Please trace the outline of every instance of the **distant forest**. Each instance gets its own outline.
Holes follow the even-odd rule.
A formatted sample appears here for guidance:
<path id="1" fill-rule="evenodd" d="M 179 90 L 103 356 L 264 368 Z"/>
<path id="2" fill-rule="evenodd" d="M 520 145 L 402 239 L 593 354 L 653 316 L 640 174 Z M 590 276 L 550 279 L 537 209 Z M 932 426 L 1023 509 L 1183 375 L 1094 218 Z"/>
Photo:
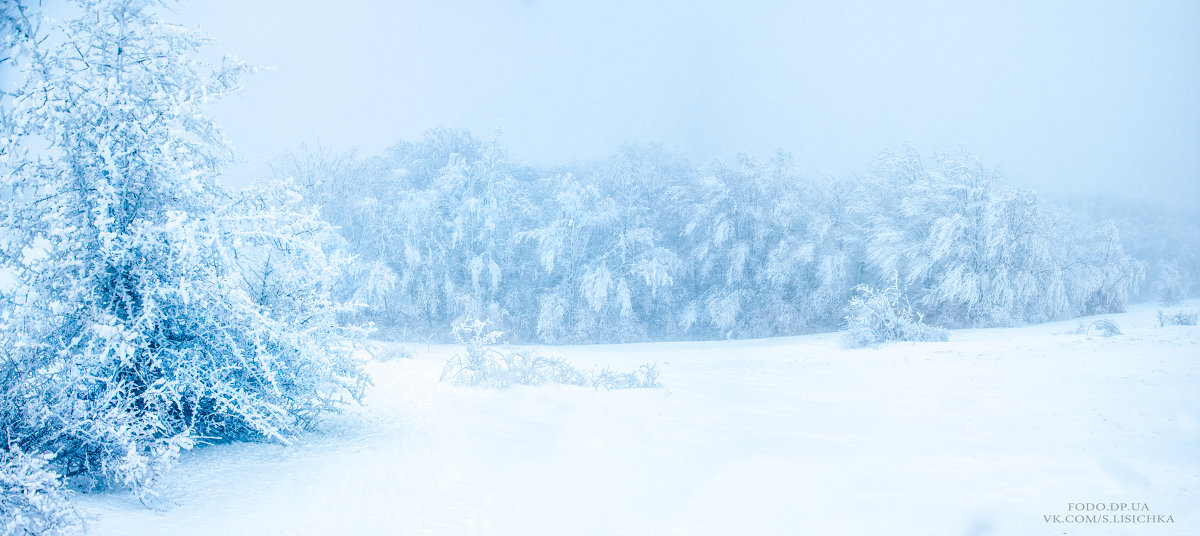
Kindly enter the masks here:
<path id="1" fill-rule="evenodd" d="M 1056 205 L 1006 183 L 1002 175 L 963 151 L 922 157 L 909 146 L 881 152 L 873 169 L 852 177 L 803 177 L 786 152 L 761 161 L 747 156 L 696 164 L 660 146 L 627 146 L 605 160 L 541 168 L 513 160 L 498 140 L 480 139 L 463 130 L 437 129 L 418 141 L 398 143 L 380 155 L 365 157 L 304 148 L 280 160 L 276 175 L 293 178 L 299 190 L 339 232 L 340 243 L 330 246 L 355 253 L 359 261 L 343 281 L 342 295 L 362 305 L 361 315 L 392 336 L 406 339 L 443 338 L 452 323 L 468 318 L 488 320 L 519 342 L 575 343 L 780 336 L 840 329 L 848 301 L 875 289 L 895 287 L 925 322 L 944 327 L 1004 326 L 1122 311 L 1131 300 L 1179 301 L 1189 293 L 1193 276 L 1200 272 L 1200 225 L 1186 215 L 1094 196 Z"/>

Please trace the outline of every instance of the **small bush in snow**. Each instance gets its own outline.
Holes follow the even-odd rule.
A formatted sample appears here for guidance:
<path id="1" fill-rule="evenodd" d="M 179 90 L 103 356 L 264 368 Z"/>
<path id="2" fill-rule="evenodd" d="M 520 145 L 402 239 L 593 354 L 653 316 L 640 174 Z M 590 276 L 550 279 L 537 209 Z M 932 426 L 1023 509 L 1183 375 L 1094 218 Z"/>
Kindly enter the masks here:
<path id="1" fill-rule="evenodd" d="M 845 308 L 845 320 L 844 343 L 850 347 L 861 347 L 883 342 L 896 341 L 923 341 L 942 342 L 948 340 L 948 333 L 945 329 L 925 324 L 921 315 L 914 310 L 895 285 L 880 289 L 862 285 L 856 288 L 857 293 Z"/>
<path id="2" fill-rule="evenodd" d="M 32 455 L 23 452 L 13 445 L 6 451 L 0 451 L 0 535 L 55 534 L 77 533 L 81 527 L 80 519 L 66 499 L 61 477 L 47 466 L 51 455 Z"/>
<path id="3" fill-rule="evenodd" d="M 1195 312 L 1187 312 L 1181 311 L 1173 313 L 1168 313 L 1161 310 L 1157 311 L 1158 319 L 1159 328 L 1170 325 L 1176 325 L 1193 326 L 1197 324 L 1199 314 Z"/>
<path id="4" fill-rule="evenodd" d="M 644 364 L 637 371 L 619 372 L 606 368 L 596 373 L 583 372 L 558 358 L 545 357 L 530 351 L 503 352 L 491 346 L 502 336 L 501 332 L 489 329 L 490 323 L 486 321 L 466 320 L 455 325 L 453 332 L 456 339 L 466 345 L 466 355 L 458 354 L 447 361 L 441 376 L 441 381 L 450 381 L 457 385 L 475 386 L 502 389 L 517 385 L 540 385 L 551 383 L 609 389 L 650 388 L 660 387 L 657 370 L 653 364 Z"/>

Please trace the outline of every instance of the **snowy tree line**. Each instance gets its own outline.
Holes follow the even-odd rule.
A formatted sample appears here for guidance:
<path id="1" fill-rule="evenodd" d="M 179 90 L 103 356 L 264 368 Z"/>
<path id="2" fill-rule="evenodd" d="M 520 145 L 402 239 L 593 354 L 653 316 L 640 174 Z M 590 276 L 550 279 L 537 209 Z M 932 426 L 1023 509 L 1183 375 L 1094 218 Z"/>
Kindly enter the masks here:
<path id="1" fill-rule="evenodd" d="M 1044 204 L 1034 192 L 1008 186 L 998 172 L 961 151 L 924 159 L 909 147 L 881 153 L 873 170 L 860 177 L 803 178 L 787 154 L 694 164 L 659 146 L 630 146 L 602 161 L 541 168 L 514 161 L 496 139 L 479 139 L 461 130 L 437 129 L 371 158 L 303 149 L 283 159 L 276 171 L 295 180 L 362 262 L 342 292 L 365 305 L 364 315 L 402 338 L 436 336 L 463 318 L 487 319 L 519 340 L 555 343 L 772 336 L 838 329 L 856 289 L 896 287 L 915 314 L 942 327 L 999 326 L 1121 311 L 1142 286 L 1146 265 L 1126 252 L 1113 221 L 1094 218 L 1098 213 Z"/>

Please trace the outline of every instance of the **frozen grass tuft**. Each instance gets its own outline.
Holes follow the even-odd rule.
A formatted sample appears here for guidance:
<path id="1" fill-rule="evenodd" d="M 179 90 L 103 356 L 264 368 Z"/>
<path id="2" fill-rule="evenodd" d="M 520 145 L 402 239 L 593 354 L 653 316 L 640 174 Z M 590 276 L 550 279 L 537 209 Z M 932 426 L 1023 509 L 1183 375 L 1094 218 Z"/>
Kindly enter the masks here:
<path id="1" fill-rule="evenodd" d="M 1079 321 L 1076 329 L 1067 332 L 1068 334 L 1085 335 L 1089 335 L 1096 333 L 1105 337 L 1110 337 L 1122 334 L 1119 325 L 1114 320 L 1103 318 L 1091 322 Z"/>
<path id="2" fill-rule="evenodd" d="M 1104 318 L 1094 321 L 1091 325 L 1091 329 L 1093 329 L 1101 335 L 1105 337 L 1110 337 L 1122 334 L 1119 325 L 1111 319 Z"/>
<path id="3" fill-rule="evenodd" d="M 656 388 L 661 386 L 658 381 L 659 374 L 654 364 L 644 364 L 636 371 L 620 372 L 606 367 L 598 372 L 584 372 L 558 358 L 548 357 L 529 351 L 500 351 L 493 346 L 502 332 L 488 330 L 490 323 L 486 321 L 466 320 L 455 325 L 453 334 L 456 339 L 467 346 L 466 355 L 458 354 L 448 360 L 441 375 L 441 381 L 448 381 L 458 385 L 503 389 L 516 385 L 540 385 L 552 383 L 607 389 Z"/>

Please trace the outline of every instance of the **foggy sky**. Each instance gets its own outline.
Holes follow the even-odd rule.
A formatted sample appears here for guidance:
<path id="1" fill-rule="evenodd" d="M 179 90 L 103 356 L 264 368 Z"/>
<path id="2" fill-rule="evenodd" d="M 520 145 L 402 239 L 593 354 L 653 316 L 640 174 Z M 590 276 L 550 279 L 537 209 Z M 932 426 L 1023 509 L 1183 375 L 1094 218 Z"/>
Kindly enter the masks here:
<path id="1" fill-rule="evenodd" d="M 171 17 L 206 29 L 218 42 L 215 48 L 270 68 L 247 79 L 243 92 L 215 106 L 217 118 L 248 163 L 231 170 L 234 179 L 266 171 L 263 161 L 304 142 L 371 153 L 436 126 L 465 127 L 484 137 L 502 129 L 503 143 L 520 159 L 547 164 L 604 156 L 625 142 L 660 141 L 698 161 L 745 152 L 761 156 L 779 148 L 791 151 L 806 174 L 866 172 L 878 150 L 910 142 L 923 152 L 963 146 L 989 165 L 1002 165 L 1011 181 L 1049 193 L 1085 189 L 1132 195 L 1169 191 L 1173 200 L 1200 201 L 1200 2 L 870 2 L 864 1 L 735 3 L 607 1 L 602 2 L 427 0 L 392 2 L 295 0 L 288 3 L 196 0 Z"/>

